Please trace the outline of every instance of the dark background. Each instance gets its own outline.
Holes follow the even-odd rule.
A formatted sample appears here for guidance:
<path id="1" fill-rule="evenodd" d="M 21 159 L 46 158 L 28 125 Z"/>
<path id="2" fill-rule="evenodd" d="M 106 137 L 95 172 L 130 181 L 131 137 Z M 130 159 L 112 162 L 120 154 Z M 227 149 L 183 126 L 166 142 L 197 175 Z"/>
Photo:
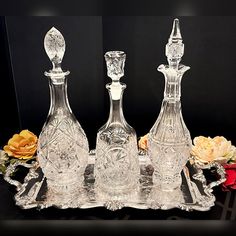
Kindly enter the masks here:
<path id="1" fill-rule="evenodd" d="M 128 85 L 124 95 L 124 112 L 127 122 L 136 129 L 138 137 L 147 133 L 154 123 L 160 110 L 164 87 L 164 79 L 162 74 L 156 70 L 157 66 L 166 62 L 165 48 L 172 26 L 173 17 L 129 16 L 131 17 L 102 16 L 60 17 L 53 17 L 4 17 L 0 18 L 1 33 L 0 31 L 1 49 L 0 54 L 2 69 L 1 97 L 2 117 L 3 121 L 0 125 L 0 142 L 3 146 L 9 137 L 23 129 L 29 129 L 38 135 L 46 118 L 50 103 L 49 96 L 48 82 L 43 73 L 51 68 L 50 62 L 44 50 L 43 41 L 46 32 L 53 26 L 59 29 L 65 37 L 66 43 L 66 51 L 62 65 L 63 69 L 71 71 L 68 82 L 68 96 L 73 111 L 87 134 L 91 148 L 95 148 L 96 131 L 107 121 L 109 109 L 109 99 L 105 86 L 110 80 L 106 75 L 106 70 L 103 56 L 106 51 L 113 50 L 124 50 L 127 55 L 125 70 L 125 75 L 121 80 Z M 235 122 L 236 112 L 235 100 L 236 74 L 235 66 L 236 62 L 236 17 L 179 17 L 182 35 L 185 45 L 185 52 L 182 62 L 192 68 L 184 76 L 182 82 L 182 99 L 183 117 L 193 137 L 200 135 L 211 136 L 222 135 L 236 144 Z"/>
<path id="2" fill-rule="evenodd" d="M 43 40 L 46 33 L 52 26 L 56 27 L 64 36 L 67 46 L 62 65 L 63 69 L 71 71 L 68 81 L 68 92 L 71 108 L 87 134 L 91 148 L 95 148 L 96 132 L 107 121 L 109 109 L 109 100 L 105 85 L 110 80 L 106 75 L 106 70 L 103 54 L 109 50 L 124 50 L 127 55 L 125 70 L 125 75 L 121 80 L 128 85 L 124 95 L 124 114 L 129 124 L 134 127 L 139 137 L 147 133 L 154 123 L 159 113 L 164 89 L 164 79 L 162 74 L 156 70 L 157 66 L 166 62 L 165 47 L 172 28 L 172 22 L 175 17 L 141 16 L 116 16 L 44 17 L 0 17 L 0 47 L 1 87 L 0 98 L 1 106 L 0 145 L 3 146 L 13 134 L 23 129 L 28 129 L 38 135 L 46 119 L 49 107 L 49 95 L 48 82 L 43 73 L 52 67 L 43 47 Z M 236 145 L 235 119 L 236 115 L 236 95 L 235 91 L 236 83 L 236 17 L 193 17 L 179 17 L 182 35 L 185 45 L 185 52 L 182 63 L 192 68 L 185 74 L 182 81 L 182 104 L 184 120 L 193 137 L 200 135 L 209 136 L 223 135 Z M 16 190 L 5 183 L 1 178 L 0 213 L 0 219 L 151 219 L 181 218 L 186 219 L 222 219 L 222 211 L 221 206 L 215 206 L 211 211 L 186 213 L 180 210 L 161 211 L 126 209 L 116 212 L 111 212 L 101 208 L 85 210 L 68 210 L 46 209 L 42 211 L 32 210 L 21 210 L 14 205 L 13 196 Z M 216 188 L 215 193 L 219 202 L 223 202 L 226 195 Z M 234 198 L 231 198 L 230 202 L 232 206 Z M 223 216 L 230 219 L 230 215 Z"/>

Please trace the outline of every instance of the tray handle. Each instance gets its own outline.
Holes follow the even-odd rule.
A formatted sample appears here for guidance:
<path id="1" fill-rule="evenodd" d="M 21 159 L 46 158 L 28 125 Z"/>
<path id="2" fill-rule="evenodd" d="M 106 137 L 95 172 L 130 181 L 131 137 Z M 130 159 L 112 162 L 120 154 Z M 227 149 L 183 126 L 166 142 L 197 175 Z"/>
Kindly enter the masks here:
<path id="1" fill-rule="evenodd" d="M 219 179 L 208 184 L 209 185 L 205 184 L 205 185 L 208 190 L 213 191 L 212 188 L 219 185 L 224 182 L 226 181 L 225 173 L 225 169 L 224 168 L 221 164 L 217 162 L 213 162 L 208 164 L 203 164 L 197 161 L 192 157 L 191 159 L 194 161 L 194 165 L 199 169 L 201 169 L 193 176 L 195 180 L 196 179 L 200 180 L 202 182 L 206 182 L 205 178 L 203 174 L 203 169 L 208 169 L 215 168 L 218 175 L 219 175 Z M 203 177 L 204 179 L 204 180 L 202 179 Z"/>
<path id="2" fill-rule="evenodd" d="M 8 166 L 4 175 L 4 180 L 10 184 L 16 186 L 17 191 L 19 191 L 22 187 L 22 183 L 16 180 L 13 180 L 11 177 L 12 175 L 15 171 L 18 166 L 22 166 L 30 169 L 29 174 L 27 176 L 32 172 L 32 167 L 37 167 L 38 163 L 35 161 L 29 164 L 30 163 L 26 163 L 19 160 L 17 160 L 17 161 L 12 164 L 11 164 Z"/>

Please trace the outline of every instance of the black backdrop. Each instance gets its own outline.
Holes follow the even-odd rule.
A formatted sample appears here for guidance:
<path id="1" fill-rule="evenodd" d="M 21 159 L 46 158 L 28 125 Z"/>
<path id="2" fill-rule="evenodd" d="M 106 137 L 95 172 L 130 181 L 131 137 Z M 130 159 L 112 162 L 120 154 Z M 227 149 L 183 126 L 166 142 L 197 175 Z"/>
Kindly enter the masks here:
<path id="1" fill-rule="evenodd" d="M 46 118 L 49 107 L 49 92 L 47 79 L 43 74 L 44 70 L 49 70 L 51 66 L 43 47 L 44 34 L 53 26 L 59 29 L 65 37 L 67 47 L 62 66 L 72 72 L 68 81 L 68 91 L 70 103 L 73 111 L 87 134 L 91 149 L 95 147 L 96 133 L 99 127 L 105 123 L 109 113 L 109 102 L 105 85 L 109 80 L 106 75 L 106 71 L 103 55 L 107 50 L 124 50 L 127 55 L 124 78 L 121 80 L 128 85 L 124 95 L 124 112 L 127 122 L 136 129 L 138 136 L 146 134 L 154 123 L 159 113 L 163 96 L 164 82 L 163 75 L 156 70 L 157 66 L 166 62 L 165 51 L 165 46 L 170 33 L 174 17 L 140 16 L 83 16 L 79 17 L 0 17 L 0 32 L 1 88 L 0 96 L 1 106 L 0 141 L 1 145 L 5 144 L 10 137 L 22 129 L 29 129 L 38 135 Z M 236 95 L 234 91 L 236 84 L 236 30 L 236 17 L 179 17 L 182 35 L 185 45 L 185 54 L 182 62 L 192 68 L 184 76 L 182 83 L 182 97 L 183 117 L 193 137 L 200 135 L 211 136 L 222 135 L 231 140 L 236 146 L 236 136 L 234 120 L 236 116 Z M 92 209 L 85 212 L 73 210 L 65 212 L 49 209 L 36 214 L 34 210 L 23 211 L 14 206 L 13 197 L 14 191 L 7 192 L 8 187 L 4 185 L 1 190 L 6 195 L 1 195 L 1 218 L 49 218 L 54 219 L 60 217 L 77 219 L 85 217 L 118 218 L 126 217 L 127 211 L 134 218 L 147 218 L 152 219 L 165 218 L 173 214 L 184 217 L 207 219 L 208 218 L 220 218 L 220 211 L 211 211 L 205 214 L 196 212 L 191 214 L 177 211 L 165 211 L 161 214 L 151 211 L 123 210 L 116 214 L 104 210 Z"/>
<path id="2" fill-rule="evenodd" d="M 52 68 L 51 64 L 44 50 L 43 41 L 46 33 L 53 25 L 62 32 L 66 41 L 66 51 L 63 62 L 63 66 L 64 70 L 71 70 L 68 83 L 68 95 L 72 109 L 92 142 L 94 142 L 94 135 L 101 124 L 104 108 L 103 54 L 102 43 L 102 17 L 91 16 L 93 17 L 6 17 L 6 25 L 12 65 L 12 69 L 14 73 L 14 80 L 17 96 L 20 118 L 20 129 L 28 129 L 38 134 L 46 118 L 49 107 L 49 93 L 48 82 L 43 72 Z"/>
<path id="3" fill-rule="evenodd" d="M 44 34 L 53 26 L 59 29 L 65 37 L 67 47 L 63 62 L 63 69 L 72 71 L 68 82 L 68 94 L 72 109 L 87 134 L 91 148 L 95 148 L 96 133 L 99 127 L 103 125 L 108 116 L 109 106 L 109 101 L 105 85 L 110 79 L 107 77 L 103 54 L 109 50 L 124 50 L 127 55 L 125 70 L 125 75 L 122 79 L 127 85 L 124 97 L 124 114 L 129 124 L 135 128 L 138 136 L 142 136 L 149 131 L 158 116 L 163 96 L 164 82 L 163 75 L 155 69 L 159 64 L 166 63 L 165 48 L 171 29 L 174 17 L 139 16 L 121 17 L 83 16 L 79 17 L 8 17 L 0 19 L 1 25 L 1 51 L 0 55 L 2 68 L 1 95 L 2 117 L 0 139 L 1 145 L 5 144 L 10 136 L 22 129 L 28 129 L 38 134 L 46 118 L 49 107 L 49 92 L 47 79 L 42 73 L 52 67 L 43 47 Z M 200 135 L 211 136 L 222 135 L 236 143 L 235 123 L 236 109 L 234 102 L 236 98 L 235 88 L 236 84 L 236 30 L 236 17 L 179 17 L 182 35 L 185 45 L 185 52 L 182 62 L 192 68 L 185 74 L 182 83 L 182 97 L 183 117 L 193 137 Z"/>

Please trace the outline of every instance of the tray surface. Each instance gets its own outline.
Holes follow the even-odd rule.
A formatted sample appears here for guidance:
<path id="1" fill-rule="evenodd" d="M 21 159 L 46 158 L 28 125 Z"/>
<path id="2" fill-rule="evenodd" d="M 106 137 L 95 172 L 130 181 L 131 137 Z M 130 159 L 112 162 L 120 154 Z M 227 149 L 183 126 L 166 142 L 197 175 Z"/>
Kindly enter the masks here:
<path id="1" fill-rule="evenodd" d="M 171 192 L 164 192 L 154 188 L 152 181 L 153 168 L 147 155 L 141 154 L 139 156 L 140 168 L 140 176 L 138 188 L 132 192 L 129 196 L 125 195 L 114 196 L 106 199 L 98 197 L 99 193 L 96 188 L 93 172 L 95 157 L 94 153 L 91 153 L 89 157 L 89 161 L 84 174 L 84 186 L 81 188 L 74 186 L 72 190 L 67 189 L 61 193 L 54 193 L 47 185 L 47 181 L 41 169 L 36 162 L 29 164 L 24 164 L 17 162 L 8 167 L 5 177 L 5 180 L 17 187 L 17 192 L 15 196 L 16 205 L 24 209 L 34 208 L 35 207 L 39 208 L 56 207 L 61 209 L 72 208 L 79 208 L 83 209 L 97 207 L 105 207 L 111 210 L 117 210 L 126 207 L 130 207 L 140 209 L 161 209 L 165 210 L 173 208 L 179 208 L 187 211 L 194 210 L 205 211 L 210 209 L 215 203 L 215 197 L 212 193 L 212 187 L 224 181 L 224 176 L 219 180 L 209 185 L 206 184 L 206 180 L 202 170 L 195 165 L 191 165 L 189 161 L 182 171 L 182 184 L 180 189 Z M 22 165 L 30 169 L 24 180 L 23 184 L 11 179 L 11 174 L 18 165 Z M 222 175 L 222 168 L 218 166 L 220 175 Z M 208 165 L 207 169 L 213 167 Z"/>

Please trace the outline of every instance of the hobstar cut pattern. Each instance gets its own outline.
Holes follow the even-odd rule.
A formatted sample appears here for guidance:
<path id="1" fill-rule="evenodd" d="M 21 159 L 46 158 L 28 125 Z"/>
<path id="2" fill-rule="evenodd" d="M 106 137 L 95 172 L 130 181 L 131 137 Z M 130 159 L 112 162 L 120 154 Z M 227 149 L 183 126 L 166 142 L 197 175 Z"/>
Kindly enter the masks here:
<path id="1" fill-rule="evenodd" d="M 179 63 L 184 51 L 184 45 L 183 45 L 179 27 L 179 22 L 176 18 L 174 22 L 172 31 L 167 45 L 166 46 L 166 55 L 168 59 L 169 65 L 162 65 L 158 67 L 158 71 L 162 72 L 165 77 L 165 86 L 164 97 L 160 113 L 156 122 L 150 131 L 148 137 L 148 142 L 149 152 L 154 168 L 153 183 L 154 181 L 154 189 L 157 188 L 163 191 L 172 191 L 171 194 L 176 193 L 175 199 L 179 199 L 180 188 L 182 183 L 181 172 L 190 157 L 191 143 L 191 139 L 190 134 L 184 122 L 182 115 L 180 98 L 181 96 L 181 80 L 183 75 L 189 68 L 188 66 L 180 65 Z M 168 195 L 163 192 L 162 197 L 153 195 L 151 196 L 160 203 L 164 202 L 168 202 Z M 173 201 L 171 198 L 169 202 Z"/>
<path id="2" fill-rule="evenodd" d="M 84 177 L 84 173 L 88 160 L 89 148 L 87 139 L 85 133 L 73 114 L 69 105 L 67 94 L 66 78 L 64 77 L 70 72 L 63 72 L 61 68 L 61 63 L 65 50 L 65 43 L 64 38 L 60 32 L 53 27 L 46 35 L 44 40 L 45 50 L 53 65 L 53 69 L 44 74 L 49 78 L 51 101 L 50 110 L 45 124 L 40 134 L 38 142 L 38 160 L 41 167 L 46 178 L 49 189 L 48 194 L 49 199 L 53 199 L 56 202 L 60 202 L 64 199 L 65 201 L 64 195 L 68 196 L 68 193 L 77 192 L 77 190 L 83 186 Z M 50 192 L 56 193 L 56 195 L 52 198 Z"/>
<path id="3" fill-rule="evenodd" d="M 87 159 L 88 151 L 87 142 L 83 131 L 80 125 L 69 117 L 65 115 L 61 115 L 60 112 L 53 119 L 49 120 L 47 124 L 43 129 L 40 135 L 39 139 L 38 154 L 40 159 L 40 165 L 47 174 L 48 181 L 53 182 L 54 184 L 59 186 L 77 182 L 82 184 L 84 171 L 87 164 Z"/>
<path id="4" fill-rule="evenodd" d="M 107 74 L 112 78 L 112 83 L 106 86 L 109 92 L 111 105 L 109 118 L 107 122 L 99 131 L 97 135 L 96 152 L 96 159 L 94 168 L 96 191 L 98 198 L 102 199 L 106 199 L 107 206 L 112 206 L 115 208 L 120 205 L 123 205 L 123 202 L 136 193 L 138 186 L 139 176 L 140 170 L 137 156 L 138 152 L 137 143 L 137 139 L 135 131 L 132 127 L 128 125 L 124 118 L 122 108 L 122 95 L 125 88 L 125 84 L 120 84 L 119 79 L 124 75 L 124 70 L 125 56 L 124 52 L 116 51 L 106 52 L 105 57 L 107 65 Z"/>
<path id="5" fill-rule="evenodd" d="M 163 144 L 153 143 L 151 141 L 150 145 L 155 145 L 155 153 L 151 152 L 150 155 L 154 156 L 157 152 L 158 154 L 158 158 L 154 159 L 153 162 L 153 166 L 155 166 L 155 172 L 154 170 L 153 180 L 157 187 L 162 189 L 171 190 L 178 188 L 181 184 L 182 179 L 180 173 L 186 163 L 188 158 L 187 159 L 186 156 L 188 157 L 189 153 L 188 152 L 188 146 L 186 145 L 181 146 L 173 148 L 174 147 L 164 146 Z"/>
<path id="6" fill-rule="evenodd" d="M 135 149 L 138 153 L 137 147 L 133 145 L 135 142 L 135 138 L 130 138 L 129 136 L 129 141 L 123 144 L 119 141 L 115 140 L 111 141 L 110 137 L 106 137 L 106 140 L 98 140 L 97 143 L 98 143 L 96 153 L 97 157 L 96 162 L 96 169 L 95 173 L 96 177 L 96 181 L 98 188 L 105 189 L 110 192 L 120 192 L 121 194 L 126 192 L 126 188 L 129 192 L 135 186 L 137 181 L 134 181 L 134 178 L 138 179 L 138 174 L 136 170 L 137 160 L 137 153 L 135 156 Z M 102 156 L 104 158 L 98 158 Z"/>

